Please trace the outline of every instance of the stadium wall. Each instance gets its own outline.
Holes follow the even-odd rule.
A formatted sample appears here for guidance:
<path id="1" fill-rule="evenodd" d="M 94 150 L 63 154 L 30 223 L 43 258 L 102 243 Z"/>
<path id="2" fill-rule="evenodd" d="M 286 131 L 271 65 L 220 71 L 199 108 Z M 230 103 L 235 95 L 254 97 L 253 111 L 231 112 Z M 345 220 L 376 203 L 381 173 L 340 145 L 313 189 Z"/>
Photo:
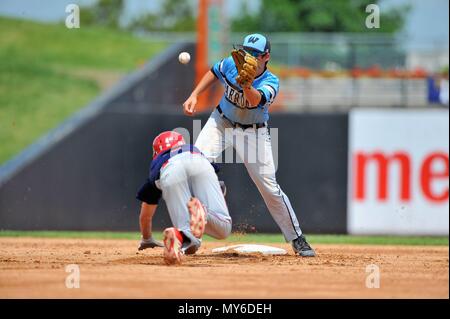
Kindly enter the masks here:
<path id="1" fill-rule="evenodd" d="M 105 111 L 47 151 L 20 171 L 0 188 L 0 224 L 2 229 L 41 230 L 46 229 L 83 230 L 137 230 L 139 206 L 135 196 L 137 190 L 146 178 L 151 157 L 151 144 L 153 137 L 162 131 L 181 127 L 188 128 L 193 137 L 192 119 L 183 115 L 122 113 Z M 347 119 L 346 114 L 324 115 L 305 115 L 277 114 L 272 117 L 272 128 L 279 128 L 278 166 L 277 177 L 283 189 L 289 196 L 305 231 L 319 233 L 346 233 Z M 248 175 L 243 164 L 221 164 L 220 178 L 226 182 L 228 190 L 227 200 L 236 230 L 244 231 L 279 232 L 263 201 Z M 160 230 L 171 223 L 163 204 L 158 210 L 154 220 L 154 228 Z M 200 117 L 202 125 L 207 121 L 208 113 Z"/>

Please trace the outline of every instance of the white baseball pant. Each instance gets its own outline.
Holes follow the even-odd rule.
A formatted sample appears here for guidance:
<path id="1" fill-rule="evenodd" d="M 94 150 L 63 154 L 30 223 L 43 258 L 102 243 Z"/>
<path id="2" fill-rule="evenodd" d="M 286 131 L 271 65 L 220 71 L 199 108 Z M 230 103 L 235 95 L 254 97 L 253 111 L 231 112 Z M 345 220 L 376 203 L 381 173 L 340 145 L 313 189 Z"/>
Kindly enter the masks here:
<path id="1" fill-rule="evenodd" d="M 160 177 L 158 185 L 162 192 L 173 225 L 181 231 L 190 233 L 190 216 L 188 211 L 187 204 L 191 197 L 197 197 L 206 208 L 207 213 L 206 217 L 207 221 L 205 233 L 217 239 L 223 239 L 229 236 L 232 226 L 231 218 L 216 174 L 213 167 L 207 159 L 199 154 L 194 154 L 186 152 L 172 157 L 161 170 Z"/>
<path id="2" fill-rule="evenodd" d="M 302 234 L 296 215 L 288 198 L 282 190 L 276 180 L 276 171 L 272 151 L 272 146 L 269 131 L 267 127 L 257 129 L 253 128 L 249 128 L 244 131 L 240 128 L 234 128 L 230 122 L 221 116 L 217 109 L 212 114 L 198 136 L 195 145 L 210 161 L 222 162 L 222 154 L 225 149 L 225 162 L 230 162 L 226 150 L 233 146 L 240 159 L 244 163 L 249 174 L 262 196 L 269 211 L 281 230 L 287 242 L 291 242 Z"/>

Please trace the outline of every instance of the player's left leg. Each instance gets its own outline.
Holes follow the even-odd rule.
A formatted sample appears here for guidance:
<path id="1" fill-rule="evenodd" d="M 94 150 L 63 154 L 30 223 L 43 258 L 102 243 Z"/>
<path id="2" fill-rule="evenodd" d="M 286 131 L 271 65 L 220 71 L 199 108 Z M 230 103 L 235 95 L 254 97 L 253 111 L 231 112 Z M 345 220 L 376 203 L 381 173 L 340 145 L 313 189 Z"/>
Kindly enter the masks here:
<path id="1" fill-rule="evenodd" d="M 236 151 L 244 163 L 251 178 L 257 187 L 262 196 L 269 211 L 280 228 L 286 240 L 292 243 L 294 251 L 303 256 L 314 256 L 314 251 L 306 241 L 302 233 L 297 217 L 288 197 L 282 190 L 276 180 L 276 170 L 273 158 L 270 134 L 267 128 L 261 128 L 256 131 L 252 129 L 244 131 L 236 131 L 237 136 L 236 143 L 242 143 L 245 145 L 235 145 Z"/>
<path id="2" fill-rule="evenodd" d="M 192 196 L 188 181 L 188 177 L 186 171 L 186 164 L 182 157 L 186 155 L 181 154 L 174 158 L 173 158 L 161 172 L 160 181 L 160 186 L 162 190 L 163 196 L 166 203 L 170 218 L 175 229 L 181 232 L 182 236 L 181 249 L 184 254 L 191 254 L 196 253 L 202 242 L 191 233 L 190 224 L 190 216 L 186 204 Z M 171 239 L 175 240 L 179 237 L 170 235 Z"/>
<path id="3" fill-rule="evenodd" d="M 194 159 L 188 169 L 189 181 L 192 191 L 195 198 L 190 201 L 188 205 L 191 212 L 191 223 L 194 222 L 194 226 L 201 226 L 201 215 L 197 212 L 204 212 L 206 216 L 206 226 L 204 230 L 205 233 L 217 239 L 224 239 L 228 237 L 231 231 L 232 225 L 231 219 L 218 178 L 208 160 L 198 155 L 193 155 Z M 195 234 L 198 232 L 193 231 L 191 226 L 191 231 Z M 200 222 L 195 221 L 200 217 Z"/>

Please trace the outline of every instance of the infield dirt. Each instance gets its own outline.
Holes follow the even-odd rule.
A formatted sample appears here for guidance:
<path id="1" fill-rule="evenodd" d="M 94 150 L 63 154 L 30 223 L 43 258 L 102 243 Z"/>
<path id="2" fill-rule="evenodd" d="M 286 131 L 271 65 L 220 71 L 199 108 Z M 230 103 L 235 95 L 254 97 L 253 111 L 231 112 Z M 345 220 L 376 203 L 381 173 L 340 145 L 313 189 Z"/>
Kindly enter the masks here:
<path id="1" fill-rule="evenodd" d="M 41 238 L 0 238 L 0 298 L 237 298 L 414 298 L 449 298 L 449 246 L 384 246 L 354 245 L 314 245 L 319 256 L 315 258 L 302 258 L 295 256 L 288 244 L 267 244 L 288 250 L 288 256 L 265 256 L 257 254 L 238 254 L 234 253 L 212 254 L 212 248 L 235 244 L 231 242 L 205 242 L 197 254 L 193 256 L 186 256 L 182 266 L 165 266 L 161 248 L 137 252 L 138 241 L 128 240 L 55 239 Z M 80 270 L 80 288 L 67 288 L 65 283 L 67 275 L 66 266 L 70 264 L 77 264 Z M 380 288 L 366 288 L 366 279 L 369 274 L 365 269 L 370 264 L 378 265 L 380 272 Z"/>

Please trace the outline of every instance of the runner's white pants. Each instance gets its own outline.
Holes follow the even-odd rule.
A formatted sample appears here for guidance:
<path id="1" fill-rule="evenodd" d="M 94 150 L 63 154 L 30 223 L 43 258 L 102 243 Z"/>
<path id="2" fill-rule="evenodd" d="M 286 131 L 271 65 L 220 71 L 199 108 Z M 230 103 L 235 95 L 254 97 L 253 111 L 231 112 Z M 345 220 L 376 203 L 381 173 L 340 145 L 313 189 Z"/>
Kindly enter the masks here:
<path id="1" fill-rule="evenodd" d="M 213 167 L 207 159 L 199 154 L 194 154 L 186 152 L 172 157 L 161 170 L 160 178 L 158 182 L 158 186 L 162 191 L 172 223 L 175 227 L 184 232 L 190 232 L 190 216 L 188 211 L 187 204 L 191 197 L 197 197 L 207 209 L 207 221 L 205 233 L 217 239 L 224 239 L 229 236 L 232 226 L 231 218 L 216 174 Z"/>
<path id="2" fill-rule="evenodd" d="M 236 153 L 244 164 L 251 178 L 256 185 L 264 200 L 267 207 L 275 221 L 278 225 L 287 241 L 292 241 L 302 234 L 296 215 L 288 198 L 277 183 L 275 174 L 276 170 L 273 158 L 271 140 L 268 128 L 266 127 L 258 129 L 250 128 L 243 130 L 239 128 L 234 128 L 228 120 L 223 118 L 216 109 L 211 115 L 195 142 L 195 146 L 211 161 L 226 163 L 232 162 L 232 151 L 231 147 L 235 147 Z M 225 156 L 222 154 L 225 149 Z"/>

